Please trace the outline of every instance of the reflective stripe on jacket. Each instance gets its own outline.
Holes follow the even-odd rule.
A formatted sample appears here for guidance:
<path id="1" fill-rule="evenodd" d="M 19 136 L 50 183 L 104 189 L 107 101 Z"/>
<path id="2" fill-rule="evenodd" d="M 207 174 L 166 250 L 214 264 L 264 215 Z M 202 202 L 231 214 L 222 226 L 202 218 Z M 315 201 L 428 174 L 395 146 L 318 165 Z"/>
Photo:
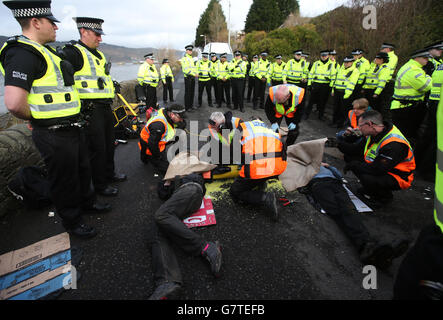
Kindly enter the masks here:
<path id="1" fill-rule="evenodd" d="M 149 137 L 150 137 L 150 133 L 148 128 L 151 123 L 156 122 L 161 122 L 165 127 L 165 131 L 162 136 L 161 140 L 159 142 L 159 151 L 162 152 L 166 149 L 166 144 L 174 138 L 175 134 L 175 130 L 173 126 L 168 122 L 164 114 L 164 109 L 160 109 L 156 114 L 152 116 L 146 124 L 144 128 L 141 130 L 140 137 L 144 142 L 148 143 Z M 146 155 L 152 155 L 151 151 L 146 147 Z M 142 148 L 139 142 L 139 148 L 142 149 Z"/>

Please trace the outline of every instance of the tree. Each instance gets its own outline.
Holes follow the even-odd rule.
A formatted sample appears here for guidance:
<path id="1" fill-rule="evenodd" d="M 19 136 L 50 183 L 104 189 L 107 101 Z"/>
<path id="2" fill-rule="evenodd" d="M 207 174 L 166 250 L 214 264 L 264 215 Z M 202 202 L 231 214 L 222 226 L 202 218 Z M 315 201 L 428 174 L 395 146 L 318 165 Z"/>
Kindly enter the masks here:
<path id="1" fill-rule="evenodd" d="M 276 0 L 253 0 L 246 19 L 245 24 L 245 32 L 248 33 L 253 31 L 257 31 L 262 30 L 268 32 L 280 26 L 284 19 L 281 12 Z"/>
<path id="2" fill-rule="evenodd" d="M 292 13 L 297 13 L 299 10 L 299 5 L 297 0 L 277 0 L 277 3 L 282 14 L 283 21 Z"/>
<path id="3" fill-rule="evenodd" d="M 227 38 L 227 26 L 226 19 L 223 12 L 222 8 L 218 0 L 210 0 L 208 5 L 206 9 L 200 17 L 199 24 L 196 30 L 195 46 L 202 47 L 204 46 L 204 38 L 200 35 L 205 35 L 208 42 L 211 41 L 226 41 L 225 38 Z"/>

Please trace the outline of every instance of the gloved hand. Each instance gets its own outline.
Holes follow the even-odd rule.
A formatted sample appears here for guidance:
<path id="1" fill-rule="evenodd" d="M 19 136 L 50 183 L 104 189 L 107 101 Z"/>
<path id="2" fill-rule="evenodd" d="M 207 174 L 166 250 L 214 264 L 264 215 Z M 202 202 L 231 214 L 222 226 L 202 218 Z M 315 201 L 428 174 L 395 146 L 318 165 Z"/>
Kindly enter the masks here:
<path id="1" fill-rule="evenodd" d="M 277 123 L 273 123 L 271 126 L 271 129 L 276 132 L 278 132 L 279 126 Z"/>
<path id="2" fill-rule="evenodd" d="M 297 125 L 293 123 L 290 123 L 288 127 L 288 131 L 289 129 L 291 131 L 296 129 Z"/>

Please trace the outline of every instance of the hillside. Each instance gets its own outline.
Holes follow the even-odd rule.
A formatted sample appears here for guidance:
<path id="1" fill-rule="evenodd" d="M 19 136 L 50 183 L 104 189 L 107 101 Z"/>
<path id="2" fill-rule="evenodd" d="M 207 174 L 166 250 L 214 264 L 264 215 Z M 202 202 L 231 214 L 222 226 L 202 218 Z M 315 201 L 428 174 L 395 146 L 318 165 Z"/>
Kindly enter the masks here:
<path id="1" fill-rule="evenodd" d="M 112 44 L 101 43 L 99 49 L 104 53 L 108 60 L 114 63 L 126 63 L 142 61 L 145 54 L 152 52 L 157 55 L 158 49 L 154 48 L 129 48 L 121 46 L 112 45 Z M 61 46 L 64 45 L 64 42 L 55 42 L 50 44 L 53 47 Z M 9 38 L 4 36 L 0 36 L 0 44 L 2 47 L 3 43 Z M 181 51 L 175 50 L 176 57 L 180 57 L 183 53 Z"/>

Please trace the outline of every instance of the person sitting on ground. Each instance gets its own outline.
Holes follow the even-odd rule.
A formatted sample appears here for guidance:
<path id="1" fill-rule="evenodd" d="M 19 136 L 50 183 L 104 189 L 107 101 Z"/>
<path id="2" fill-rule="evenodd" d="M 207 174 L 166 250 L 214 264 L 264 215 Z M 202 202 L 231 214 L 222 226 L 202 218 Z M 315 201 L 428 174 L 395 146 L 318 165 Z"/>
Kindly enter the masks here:
<path id="1" fill-rule="evenodd" d="M 396 190 L 409 189 L 414 178 L 415 160 L 412 148 L 408 141 L 396 126 L 389 122 L 383 120 L 382 115 L 376 111 L 370 110 L 361 115 L 358 122 L 358 126 L 363 135 L 367 138 L 363 155 L 364 161 L 352 161 L 346 165 L 346 169 L 350 170 L 355 174 L 362 184 L 363 188 L 359 189 L 358 193 L 373 202 L 374 207 L 385 204 L 391 201 L 393 197 L 392 191 Z"/>
<path id="2" fill-rule="evenodd" d="M 184 119 L 185 113 L 185 106 L 177 104 L 173 104 L 169 106 L 161 109 L 152 116 L 147 122 L 140 134 L 139 144 L 141 161 L 145 163 L 150 162 L 153 166 L 160 174 L 164 175 L 168 169 L 169 163 L 165 150 L 167 144 L 175 142 L 174 138 L 176 133 L 176 128 L 184 129 L 186 127 L 186 123 Z"/>
<path id="3" fill-rule="evenodd" d="M 239 200 L 255 206 L 263 206 L 268 209 L 274 222 L 278 220 L 278 211 L 275 193 L 262 191 L 266 184 L 267 180 L 277 177 L 285 171 L 287 165 L 286 158 L 286 149 L 281 140 L 280 134 L 267 127 L 263 121 L 257 119 L 252 121 L 240 123 L 237 131 L 240 138 L 237 141 L 237 134 L 233 139 L 233 143 L 240 143 L 241 147 L 241 162 L 243 165 L 238 177 L 235 180 L 230 189 L 230 193 L 233 199 L 237 201 Z M 252 190 L 257 187 L 260 190 Z"/>
<path id="4" fill-rule="evenodd" d="M 209 263 L 211 270 L 215 277 L 219 277 L 222 263 L 222 255 L 219 242 L 208 242 L 185 225 L 182 220 L 199 210 L 206 191 L 203 178 L 200 174 L 192 173 L 181 178 L 177 177 L 172 181 L 160 181 L 158 189 L 158 195 L 162 200 L 166 200 L 159 209 L 155 212 L 154 217 L 155 222 L 153 235 L 152 248 L 152 256 L 155 282 L 156 288 L 148 300 L 161 300 L 175 298 L 180 293 L 183 283 L 182 277 L 175 253 L 172 247 L 172 242 L 189 254 L 205 258 Z"/>
<path id="5" fill-rule="evenodd" d="M 299 188 L 298 191 L 313 198 L 314 205 L 319 205 L 331 219 L 332 218 L 356 248 L 359 254 L 360 261 L 365 265 L 373 265 L 381 269 L 386 269 L 391 265 L 392 260 L 400 256 L 405 253 L 409 245 L 409 241 L 405 239 L 397 240 L 392 243 L 387 243 L 381 242 L 372 237 L 359 215 L 355 214 L 355 208 L 346 190 L 343 185 L 343 178 L 340 172 L 334 167 L 326 163 L 321 163 L 320 170 L 305 187 Z"/>

